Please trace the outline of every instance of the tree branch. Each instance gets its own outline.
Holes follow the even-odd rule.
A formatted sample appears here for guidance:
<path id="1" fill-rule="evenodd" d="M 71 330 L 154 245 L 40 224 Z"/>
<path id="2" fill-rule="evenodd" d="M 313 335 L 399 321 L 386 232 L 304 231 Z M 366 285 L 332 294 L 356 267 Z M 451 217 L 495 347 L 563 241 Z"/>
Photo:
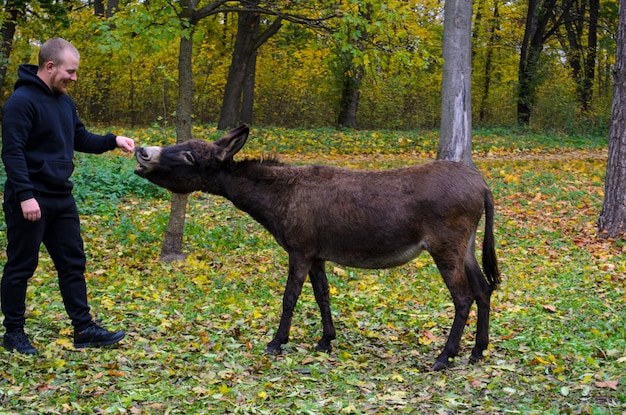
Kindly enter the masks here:
<path id="1" fill-rule="evenodd" d="M 192 21 L 193 24 L 210 15 L 221 13 L 226 13 L 231 12 L 235 13 L 246 12 L 255 12 L 264 15 L 273 16 L 277 17 L 277 21 L 284 20 L 294 23 L 303 25 L 314 28 L 327 29 L 327 27 L 324 23 L 329 20 L 340 16 L 339 12 L 333 12 L 321 17 L 310 17 L 298 14 L 294 14 L 287 12 L 274 10 L 256 5 L 254 2 L 250 2 L 243 0 L 239 1 L 239 6 L 224 6 L 230 0 L 217 0 L 206 6 L 194 11 Z"/>

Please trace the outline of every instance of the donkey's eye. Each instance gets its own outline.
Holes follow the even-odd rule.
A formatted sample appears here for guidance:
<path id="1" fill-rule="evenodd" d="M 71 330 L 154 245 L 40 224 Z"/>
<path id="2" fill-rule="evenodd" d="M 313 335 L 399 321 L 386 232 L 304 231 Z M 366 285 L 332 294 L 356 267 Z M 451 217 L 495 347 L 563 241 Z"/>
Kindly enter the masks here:
<path id="1" fill-rule="evenodd" d="M 191 152 L 187 152 L 183 154 L 183 156 L 185 161 L 190 164 L 194 164 L 195 160 L 193 155 Z"/>

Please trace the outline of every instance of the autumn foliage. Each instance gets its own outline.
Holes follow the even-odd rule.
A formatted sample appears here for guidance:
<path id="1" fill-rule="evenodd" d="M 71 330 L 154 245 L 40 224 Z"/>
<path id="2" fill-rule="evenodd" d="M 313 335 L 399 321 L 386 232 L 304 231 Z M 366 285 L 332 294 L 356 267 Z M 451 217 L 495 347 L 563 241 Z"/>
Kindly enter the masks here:
<path id="1" fill-rule="evenodd" d="M 338 17 L 326 21 L 323 29 L 285 21 L 280 30 L 259 48 L 256 63 L 254 121 L 256 125 L 292 127 L 320 127 L 337 125 L 343 82 L 358 74 L 360 79 L 357 121 L 360 128 L 439 128 L 441 104 L 443 2 L 430 0 L 416 2 L 390 1 L 344 0 L 315 2 L 315 7 L 302 2 L 257 2 L 275 11 L 314 17 L 333 14 Z M 53 35 L 70 39 L 82 53 L 80 75 L 72 94 L 77 101 L 83 118 L 90 123 L 136 126 L 172 126 L 177 112 L 178 88 L 178 57 L 180 36 L 191 36 L 193 41 L 193 121 L 204 124 L 218 122 L 236 38 L 238 17 L 236 12 L 221 12 L 198 21 L 192 33 L 180 16 L 183 2 L 155 1 L 121 3 L 111 16 L 97 16 L 88 4 L 64 3 L 50 11 L 46 2 L 29 2 L 28 10 L 18 22 L 2 92 L 4 98 L 10 93 L 20 63 L 36 61 L 36 43 Z M 598 41 L 594 81 L 587 94 L 591 96 L 589 107 L 581 110 L 577 102 L 579 85 L 570 66 L 571 59 L 578 52 L 569 48 L 564 27 L 554 30 L 542 46 L 540 66 L 534 70 L 533 88 L 537 90 L 530 127 L 563 131 L 584 130 L 606 130 L 610 116 L 611 70 L 615 58 L 616 1 L 601 1 L 596 37 Z M 472 35 L 472 76 L 473 122 L 479 126 L 510 126 L 516 123 L 518 70 L 528 2 L 475 1 Z M 275 15 L 263 15 L 260 30 L 274 22 Z M 587 35 L 587 19 L 576 34 L 582 39 Z M 207 2 L 195 2 L 200 9 Z M 231 2 L 235 10 L 240 2 Z"/>

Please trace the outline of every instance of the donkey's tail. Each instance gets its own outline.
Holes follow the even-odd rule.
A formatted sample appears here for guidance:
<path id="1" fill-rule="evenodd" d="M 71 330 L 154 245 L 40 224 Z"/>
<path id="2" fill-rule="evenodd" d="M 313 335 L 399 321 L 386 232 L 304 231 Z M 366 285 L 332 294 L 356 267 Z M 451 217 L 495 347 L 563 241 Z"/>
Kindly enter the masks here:
<path id="1" fill-rule="evenodd" d="M 495 250 L 495 242 L 493 230 L 494 228 L 494 200 L 491 192 L 488 188 L 484 196 L 485 213 L 485 227 L 482 260 L 484 273 L 490 286 L 495 290 L 501 281 Z"/>

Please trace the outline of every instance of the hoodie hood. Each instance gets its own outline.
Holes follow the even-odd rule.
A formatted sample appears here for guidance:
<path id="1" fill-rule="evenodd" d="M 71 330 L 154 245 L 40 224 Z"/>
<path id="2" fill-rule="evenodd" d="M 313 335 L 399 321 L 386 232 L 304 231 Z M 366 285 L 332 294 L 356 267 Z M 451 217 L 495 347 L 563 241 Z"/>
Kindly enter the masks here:
<path id="1" fill-rule="evenodd" d="M 54 95 L 49 87 L 45 83 L 42 79 L 37 76 L 38 66 L 31 64 L 21 64 L 18 69 L 18 79 L 14 86 L 14 91 L 23 86 L 31 85 L 36 87 L 47 94 Z"/>

